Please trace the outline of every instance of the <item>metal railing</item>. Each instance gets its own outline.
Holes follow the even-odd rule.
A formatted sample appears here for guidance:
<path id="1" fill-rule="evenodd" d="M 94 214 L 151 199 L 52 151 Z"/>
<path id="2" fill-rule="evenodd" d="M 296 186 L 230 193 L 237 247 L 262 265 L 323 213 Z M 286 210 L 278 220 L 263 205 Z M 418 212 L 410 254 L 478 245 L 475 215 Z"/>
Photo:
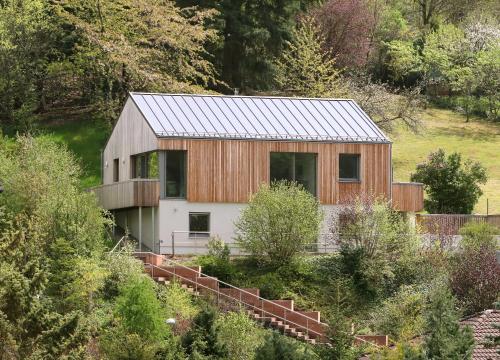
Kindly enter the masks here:
<path id="1" fill-rule="evenodd" d="M 291 325 L 298 331 L 305 329 L 306 335 L 314 334 L 314 338 L 332 341 L 332 339 L 328 338 L 325 333 L 321 333 L 310 328 L 310 324 L 317 324 L 325 329 L 329 328 L 328 324 L 322 322 L 305 315 L 257 295 L 213 277 L 166 258 L 162 259 L 173 266 L 173 271 L 168 270 L 167 268 L 144 262 L 144 266 L 151 269 L 150 277 L 155 278 L 155 269 L 160 273 L 167 273 L 178 279 L 184 280 L 186 284 L 194 285 L 194 291 L 198 292 L 199 288 L 204 289 L 216 295 L 218 306 L 220 303 L 221 297 L 227 299 L 235 301 L 247 308 L 266 316 L 260 317 L 263 319 L 279 319 L 283 325 Z M 176 267 L 195 272 L 198 276 L 192 279 L 180 275 L 176 273 Z M 217 290 L 198 282 L 198 278 L 209 278 L 217 281 Z M 264 309 L 264 302 L 271 303 L 274 308 L 280 308 L 283 312 L 284 316 L 280 316 L 274 313 Z M 225 286 L 224 288 L 236 290 L 239 295 L 239 299 L 233 296 L 220 292 L 221 284 Z M 305 321 L 305 325 L 294 322 L 286 316 L 292 313 Z M 353 335 L 354 339 L 371 346 L 380 347 L 379 345 L 357 336 Z M 134 255 L 139 258 L 149 256 L 160 256 L 151 252 L 134 252 Z M 243 295 L 245 295 L 258 300 L 260 307 L 244 301 Z"/>
<path id="2" fill-rule="evenodd" d="M 170 244 L 166 246 L 164 241 L 160 240 L 159 247 L 159 254 L 168 254 L 173 256 L 181 250 L 185 254 L 202 254 L 206 253 L 208 242 L 212 237 L 216 236 L 227 235 L 226 237 L 232 237 L 234 234 L 221 234 L 219 233 L 186 231 L 182 230 L 176 230 L 171 232 Z M 327 240 L 302 245 L 304 251 L 308 253 L 329 253 L 337 251 L 339 248 L 335 241 L 333 241 L 331 233 L 320 233 L 319 237 Z M 227 242 L 225 243 L 231 251 L 232 255 L 248 255 L 237 242 Z M 181 242 L 179 239 L 179 235 L 185 235 Z"/>
<path id="3" fill-rule="evenodd" d="M 125 235 L 120 238 L 120 239 L 115 245 L 109 252 L 109 254 L 114 253 L 119 246 L 120 246 L 122 242 L 126 241 L 129 238 L 127 237 L 129 236 Z"/>

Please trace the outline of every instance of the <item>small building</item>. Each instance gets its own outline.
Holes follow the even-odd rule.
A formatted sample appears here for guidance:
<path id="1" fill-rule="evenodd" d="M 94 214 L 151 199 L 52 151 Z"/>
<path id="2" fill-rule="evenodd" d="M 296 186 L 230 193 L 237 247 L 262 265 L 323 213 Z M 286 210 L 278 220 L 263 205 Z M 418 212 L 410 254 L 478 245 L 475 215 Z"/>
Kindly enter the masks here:
<path id="1" fill-rule="evenodd" d="M 233 243 L 233 225 L 249 198 L 262 184 L 281 179 L 296 181 L 318 198 L 327 215 L 324 228 L 326 233 L 328 218 L 356 195 L 368 194 L 386 197 L 398 211 L 412 213 L 423 209 L 423 191 L 421 183 L 392 183 L 392 149 L 391 142 L 354 100 L 305 98 L 130 93 L 102 155 L 103 184 L 93 189 L 103 207 L 112 211 L 119 227 L 126 229 L 139 241 L 141 248 L 164 254 L 173 252 L 180 253 L 200 253 L 205 251 L 208 237 L 217 235 L 227 243 Z"/>

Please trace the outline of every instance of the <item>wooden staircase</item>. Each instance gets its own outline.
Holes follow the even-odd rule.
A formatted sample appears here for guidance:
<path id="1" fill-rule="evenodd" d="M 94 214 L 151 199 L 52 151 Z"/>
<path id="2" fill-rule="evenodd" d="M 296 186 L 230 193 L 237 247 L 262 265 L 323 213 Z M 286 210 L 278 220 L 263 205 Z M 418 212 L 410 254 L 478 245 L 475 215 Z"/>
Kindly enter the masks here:
<path id="1" fill-rule="evenodd" d="M 277 330 L 286 335 L 311 344 L 329 344 L 328 334 L 328 325 L 321 322 L 319 311 L 302 311 L 295 309 L 293 300 L 270 300 L 260 297 L 260 290 L 256 288 L 238 288 L 213 277 L 203 274 L 200 266 L 185 266 L 174 262 L 161 255 L 148 252 L 138 252 L 133 254 L 144 263 L 145 271 L 159 283 L 167 285 L 174 281 L 178 281 L 185 290 L 194 295 L 201 295 L 215 303 L 224 311 L 245 310 L 249 316 L 258 322 L 266 326 Z M 387 345 L 387 336 L 371 336 L 369 340 L 365 340 L 363 336 L 356 336 L 356 343 L 368 342 L 374 346 Z"/>

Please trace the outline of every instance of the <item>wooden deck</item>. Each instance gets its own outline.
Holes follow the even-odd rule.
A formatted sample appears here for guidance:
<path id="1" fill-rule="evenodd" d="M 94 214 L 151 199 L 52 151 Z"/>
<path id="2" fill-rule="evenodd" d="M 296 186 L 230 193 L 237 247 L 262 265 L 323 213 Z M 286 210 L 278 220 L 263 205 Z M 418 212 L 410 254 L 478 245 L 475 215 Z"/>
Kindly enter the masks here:
<path id="1" fill-rule="evenodd" d="M 160 187 L 159 180 L 155 179 L 134 179 L 126 181 L 103 185 L 92 188 L 89 190 L 95 193 L 102 207 L 109 210 L 141 206 L 145 207 L 158 206 L 159 201 Z"/>
<path id="2" fill-rule="evenodd" d="M 419 183 L 410 182 L 406 183 L 402 182 L 392 183 L 392 202 L 393 208 L 399 211 L 408 212 L 418 212 L 423 210 L 424 202 L 423 184 Z"/>

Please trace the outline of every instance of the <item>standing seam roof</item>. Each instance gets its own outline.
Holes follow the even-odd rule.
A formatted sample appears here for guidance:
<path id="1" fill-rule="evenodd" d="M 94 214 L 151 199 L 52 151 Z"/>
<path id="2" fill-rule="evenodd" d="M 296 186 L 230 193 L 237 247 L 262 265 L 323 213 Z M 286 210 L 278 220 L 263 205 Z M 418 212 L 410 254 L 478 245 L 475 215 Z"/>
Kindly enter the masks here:
<path id="1" fill-rule="evenodd" d="M 286 97 L 238 96 L 174 94 L 130 93 L 130 96 L 158 137 L 209 138 L 321 141 L 346 142 L 363 142 L 386 143 L 390 142 L 386 136 L 359 106 L 351 99 L 294 98 Z"/>

